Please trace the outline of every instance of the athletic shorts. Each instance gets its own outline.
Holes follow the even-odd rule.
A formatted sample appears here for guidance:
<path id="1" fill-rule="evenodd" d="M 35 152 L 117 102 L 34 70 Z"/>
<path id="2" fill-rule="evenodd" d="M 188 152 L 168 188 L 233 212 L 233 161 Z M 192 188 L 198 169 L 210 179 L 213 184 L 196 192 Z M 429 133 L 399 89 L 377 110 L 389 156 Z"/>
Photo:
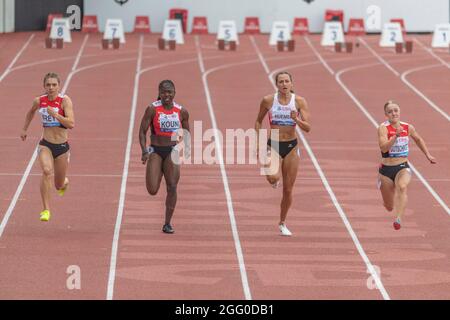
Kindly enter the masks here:
<path id="1" fill-rule="evenodd" d="M 53 158 L 54 159 L 55 159 L 61 155 L 69 151 L 70 149 L 69 143 L 67 142 L 60 144 L 54 144 L 49 142 L 44 139 L 42 139 L 38 144 L 49 148 L 51 151 Z"/>
<path id="2" fill-rule="evenodd" d="M 283 160 L 291 151 L 291 150 L 295 148 L 295 145 L 296 147 L 298 143 L 297 139 L 296 139 L 289 141 L 279 141 L 278 144 L 278 148 L 276 145 L 272 146 L 272 141 L 270 138 L 267 143 L 267 145 L 273 148 L 281 157 Z"/>
<path id="3" fill-rule="evenodd" d="M 398 173 L 399 172 L 404 169 L 410 170 L 409 167 L 410 169 L 408 162 L 405 162 L 395 166 L 388 166 L 381 164 L 379 168 L 379 172 L 380 174 L 389 178 L 394 182 L 395 182 L 395 178 Z"/>
<path id="4" fill-rule="evenodd" d="M 158 154 L 163 160 L 163 161 L 169 156 L 176 145 L 168 146 L 159 146 L 151 145 L 148 149 L 149 152 Z"/>

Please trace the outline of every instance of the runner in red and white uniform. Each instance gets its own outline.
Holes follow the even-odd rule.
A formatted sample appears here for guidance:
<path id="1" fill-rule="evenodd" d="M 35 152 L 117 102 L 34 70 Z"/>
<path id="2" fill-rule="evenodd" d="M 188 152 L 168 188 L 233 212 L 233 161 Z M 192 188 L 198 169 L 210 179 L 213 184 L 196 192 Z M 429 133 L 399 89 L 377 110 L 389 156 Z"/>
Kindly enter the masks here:
<path id="1" fill-rule="evenodd" d="M 186 109 L 174 101 L 175 93 L 175 88 L 174 83 L 170 80 L 164 80 L 159 85 L 159 95 L 157 100 L 147 107 L 142 119 L 139 134 L 139 139 L 142 151 L 142 162 L 147 164 L 146 171 L 146 185 L 148 192 L 152 195 L 156 195 L 160 187 L 161 181 L 163 174 L 166 182 L 167 190 L 165 220 L 162 231 L 166 233 L 174 233 L 171 221 L 176 204 L 177 198 L 177 186 L 180 176 L 180 151 L 177 146 L 180 141 L 180 128 L 188 133 L 183 136 L 185 156 L 187 157 L 190 149 L 189 128 L 189 115 Z M 147 133 L 150 128 L 151 133 L 149 147 L 147 143 Z"/>
<path id="2" fill-rule="evenodd" d="M 288 211 L 292 203 L 292 193 L 297 174 L 299 162 L 299 152 L 296 131 L 297 124 L 301 130 L 308 132 L 312 129 L 309 120 L 309 112 L 306 100 L 302 97 L 294 94 L 293 89 L 292 76 L 287 72 L 280 72 L 275 77 L 275 83 L 278 89 L 276 93 L 264 97 L 260 104 L 260 109 L 256 120 L 255 127 L 258 138 L 262 123 L 266 115 L 269 114 L 269 121 L 271 130 L 270 137 L 267 144 L 270 152 L 270 161 L 272 169 L 276 163 L 274 172 L 268 172 L 266 176 L 269 183 L 275 188 L 279 187 L 281 176 L 283 180 L 283 196 L 281 202 L 279 226 L 281 235 L 288 236 L 292 235 L 285 223 Z M 259 140 L 256 145 L 259 146 Z"/>
<path id="3" fill-rule="evenodd" d="M 436 163 L 435 159 L 429 152 L 424 141 L 411 124 L 400 121 L 400 107 L 395 101 L 388 101 L 384 106 L 384 110 L 387 120 L 378 127 L 378 139 L 380 148 L 382 155 L 382 160 L 379 169 L 379 185 L 384 205 L 389 212 L 394 211 L 396 218 L 393 225 L 396 230 L 401 229 L 401 218 L 404 213 L 407 202 L 407 187 L 411 179 L 411 170 L 408 164 L 409 146 L 409 138 L 410 136 L 432 164 Z"/>
<path id="4" fill-rule="evenodd" d="M 50 190 L 52 186 L 52 176 L 54 176 L 54 185 L 60 195 L 63 195 L 67 188 L 69 181 L 66 176 L 69 160 L 69 149 L 67 129 L 72 129 L 74 126 L 74 115 L 72 102 L 70 98 L 66 95 L 59 93 L 60 87 L 60 80 L 58 75 L 54 73 L 47 73 L 44 78 L 44 86 L 46 94 L 35 98 L 31 109 L 27 112 L 21 136 L 22 140 L 25 141 L 27 136 L 27 130 L 37 110 L 39 114 L 44 129 L 43 135 L 38 147 L 39 161 L 43 173 L 40 185 L 41 194 L 43 205 L 43 210 L 40 214 L 40 221 L 48 221 L 50 218 Z"/>

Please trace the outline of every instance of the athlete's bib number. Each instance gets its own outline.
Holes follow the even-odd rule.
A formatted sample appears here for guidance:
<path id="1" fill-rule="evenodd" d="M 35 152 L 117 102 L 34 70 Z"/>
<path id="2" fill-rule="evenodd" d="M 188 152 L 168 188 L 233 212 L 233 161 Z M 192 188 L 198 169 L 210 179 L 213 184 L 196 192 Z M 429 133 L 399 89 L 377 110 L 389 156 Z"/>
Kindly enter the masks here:
<path id="1" fill-rule="evenodd" d="M 43 125 L 47 127 L 52 126 L 59 126 L 60 124 L 58 120 L 49 114 L 48 113 L 47 108 L 41 108 L 39 111 L 41 115 Z M 56 113 L 58 109 L 57 108 L 53 108 Z"/>

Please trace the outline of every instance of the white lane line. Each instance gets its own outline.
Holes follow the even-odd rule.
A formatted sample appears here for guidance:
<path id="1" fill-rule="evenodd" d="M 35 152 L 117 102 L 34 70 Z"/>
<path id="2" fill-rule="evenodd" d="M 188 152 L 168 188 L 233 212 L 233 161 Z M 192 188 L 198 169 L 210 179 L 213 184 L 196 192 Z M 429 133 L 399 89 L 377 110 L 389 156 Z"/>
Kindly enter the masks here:
<path id="1" fill-rule="evenodd" d="M 323 64 L 330 74 L 334 75 L 335 72 L 334 71 L 323 58 L 314 47 L 311 43 L 311 42 L 308 36 L 305 36 L 305 40 L 316 56 L 321 62 Z"/>
<path id="2" fill-rule="evenodd" d="M 112 245 L 111 254 L 110 265 L 107 289 L 107 300 L 113 300 L 115 278 L 120 231 L 122 222 L 125 199 L 130 159 L 131 150 L 133 138 L 133 134 L 138 97 L 140 76 L 142 63 L 143 45 L 144 36 L 140 36 L 137 62 L 136 67 L 134 83 L 134 89 L 132 99 L 132 106 L 130 116 L 126 150 L 123 170 L 119 201 L 116 221 Z"/>
<path id="3" fill-rule="evenodd" d="M 369 46 L 363 38 L 359 37 L 358 38 L 358 39 L 372 54 L 373 55 L 387 68 L 398 77 L 400 76 L 399 72 L 398 72 L 384 59 Z"/>
<path id="4" fill-rule="evenodd" d="M 412 90 L 419 96 L 429 104 L 433 109 L 439 113 L 448 121 L 450 121 L 450 116 L 430 99 L 413 85 L 413 84 L 409 82 L 406 78 L 411 73 L 441 66 L 440 64 L 434 64 L 436 65 L 432 65 L 411 69 L 409 70 L 404 72 L 401 76 L 401 80 Z"/>
<path id="5" fill-rule="evenodd" d="M 403 83 L 405 83 L 409 88 L 426 102 L 430 106 L 436 111 L 442 115 L 449 122 L 449 116 L 439 107 L 424 94 L 418 89 L 414 86 L 408 81 L 406 80 L 406 76 L 412 72 L 422 70 L 422 67 L 418 68 L 411 69 L 404 72 L 401 75 L 388 63 L 377 53 L 370 46 L 370 45 L 365 42 L 365 40 L 360 37 L 357 37 L 369 51 L 380 61 L 391 71 L 398 77 L 400 77 Z M 425 68 L 432 67 L 430 66 L 426 66 Z"/>
<path id="6" fill-rule="evenodd" d="M 202 78 L 207 104 L 214 133 L 216 149 L 219 162 L 223 185 L 226 197 L 228 211 L 236 253 L 238 259 L 242 285 L 243 286 L 244 294 L 246 300 L 251 300 L 252 298 L 250 289 L 241 245 L 234 211 L 233 204 L 226 171 L 223 158 L 223 149 L 218 134 L 218 129 L 213 106 L 207 78 L 209 74 L 225 67 L 223 66 L 206 71 L 204 66 L 202 54 L 198 38 L 196 35 L 195 42 L 197 51 L 199 67 L 202 74 Z"/>
<path id="7" fill-rule="evenodd" d="M 434 53 L 432 49 L 427 47 L 420 41 L 416 38 L 414 36 L 414 41 L 418 44 L 426 51 L 436 59 L 442 64 L 443 64 L 445 67 L 450 68 L 450 63 L 448 63 L 445 61 L 440 57 Z"/>
<path id="8" fill-rule="evenodd" d="M 22 177 L 22 178 L 9 206 L 4 216 L 0 225 L 0 239 L 2 235 L 10 218 L 21 193 L 36 159 L 37 155 L 38 145 L 36 145 L 35 149 Z M 79 62 L 79 58 L 84 50 L 88 37 L 88 35 L 86 35 L 78 53 L 77 58 L 74 62 L 72 69 L 73 71 Z M 62 93 L 67 89 L 70 82 L 72 71 L 69 75 L 63 88 Z"/>
<path id="9" fill-rule="evenodd" d="M 367 268 L 375 282 L 381 294 L 385 300 L 390 300 L 389 294 L 387 292 L 379 276 L 370 260 L 364 250 L 345 213 L 335 195 L 310 146 L 300 129 L 297 127 L 297 131 L 310 157 L 315 168 L 318 173 L 323 184 L 328 193 L 346 228 L 351 237 L 353 242 L 365 264 Z M 271 83 L 275 90 L 277 90 L 276 85 L 272 82 L 273 75 L 279 70 L 275 70 L 267 75 L 270 83 Z M 260 52 L 257 46 L 256 49 Z M 261 53 L 260 56 L 264 59 Z M 286 70 L 287 67 L 282 68 Z"/>
<path id="10" fill-rule="evenodd" d="M 0 77 L 0 82 L 4 81 L 3 80 L 9 73 L 19 58 L 28 46 L 31 41 L 34 37 L 35 36 L 34 33 L 30 35 L 30 36 L 26 42 L 18 52 L 15 56 L 11 62 Z"/>

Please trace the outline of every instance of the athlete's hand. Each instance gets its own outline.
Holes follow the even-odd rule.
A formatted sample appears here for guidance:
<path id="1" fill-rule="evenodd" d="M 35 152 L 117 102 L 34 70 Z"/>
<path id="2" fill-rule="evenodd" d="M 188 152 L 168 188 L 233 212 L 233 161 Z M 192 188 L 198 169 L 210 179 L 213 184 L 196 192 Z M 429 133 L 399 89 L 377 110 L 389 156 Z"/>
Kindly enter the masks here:
<path id="1" fill-rule="evenodd" d="M 396 136 L 399 137 L 404 130 L 403 127 L 400 126 L 400 127 L 396 129 Z"/>
<path id="2" fill-rule="evenodd" d="M 49 115 L 55 118 L 56 118 L 56 117 L 58 113 L 55 111 L 54 110 L 52 107 L 47 107 L 47 111 Z"/>
<path id="3" fill-rule="evenodd" d="M 27 135 L 26 131 L 23 130 L 20 135 L 20 136 L 23 142 L 24 141 L 25 141 L 27 137 Z"/>
<path id="4" fill-rule="evenodd" d="M 431 155 L 427 155 L 427 159 L 429 160 L 431 164 L 436 164 L 437 162 L 435 158 Z"/>
<path id="5" fill-rule="evenodd" d="M 294 121 L 298 120 L 298 112 L 293 110 L 292 109 L 290 115 L 291 119 L 293 119 Z"/>
<path id="6" fill-rule="evenodd" d="M 142 164 L 146 164 L 146 163 L 148 160 L 150 156 L 150 152 L 145 152 L 147 153 L 143 153 L 141 158 Z"/>

